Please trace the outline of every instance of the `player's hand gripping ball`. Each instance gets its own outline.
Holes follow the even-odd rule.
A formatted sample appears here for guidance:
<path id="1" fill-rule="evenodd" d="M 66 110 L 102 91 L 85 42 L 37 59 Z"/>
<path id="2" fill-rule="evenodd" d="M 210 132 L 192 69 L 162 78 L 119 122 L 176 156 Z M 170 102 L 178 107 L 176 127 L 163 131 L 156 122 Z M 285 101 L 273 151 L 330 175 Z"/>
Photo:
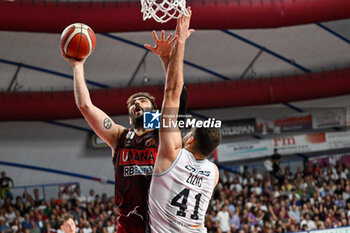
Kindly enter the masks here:
<path id="1" fill-rule="evenodd" d="M 61 45 L 61 49 L 63 53 L 72 58 L 79 59 L 77 60 L 83 59 L 88 56 L 92 53 L 95 47 L 96 43 L 96 39 L 95 34 L 92 29 L 88 26 L 82 23 L 74 23 L 65 28 L 61 35 L 60 41 Z"/>

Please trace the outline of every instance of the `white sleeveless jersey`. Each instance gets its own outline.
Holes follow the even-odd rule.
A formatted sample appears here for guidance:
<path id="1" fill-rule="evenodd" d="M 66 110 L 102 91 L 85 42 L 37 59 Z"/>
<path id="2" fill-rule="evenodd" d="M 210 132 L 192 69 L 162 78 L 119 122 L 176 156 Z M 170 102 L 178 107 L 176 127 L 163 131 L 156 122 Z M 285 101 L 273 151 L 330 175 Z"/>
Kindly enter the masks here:
<path id="1" fill-rule="evenodd" d="M 216 174 L 216 170 L 215 165 L 208 160 L 196 160 L 191 152 L 185 149 L 181 149 L 176 159 L 169 169 L 159 174 L 153 174 L 150 188 L 149 199 L 150 223 L 152 233 L 175 233 L 208 232 L 204 225 L 205 215 L 215 186 Z"/>

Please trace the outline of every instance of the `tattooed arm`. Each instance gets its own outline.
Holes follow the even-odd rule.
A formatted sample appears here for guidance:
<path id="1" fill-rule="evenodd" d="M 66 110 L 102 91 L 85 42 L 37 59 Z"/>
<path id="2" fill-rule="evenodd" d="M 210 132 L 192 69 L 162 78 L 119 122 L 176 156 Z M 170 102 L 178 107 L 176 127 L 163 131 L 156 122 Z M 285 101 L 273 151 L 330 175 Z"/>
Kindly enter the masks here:
<path id="1" fill-rule="evenodd" d="M 116 148 L 120 135 L 124 128 L 122 126 L 115 124 L 111 118 L 101 110 L 94 105 L 91 100 L 84 76 L 84 65 L 85 59 L 79 61 L 68 57 L 63 54 L 61 55 L 71 64 L 73 69 L 74 83 L 74 91 L 75 101 L 77 106 L 84 117 L 88 122 L 93 129 L 96 134 L 102 139 L 111 147 L 112 151 Z"/>

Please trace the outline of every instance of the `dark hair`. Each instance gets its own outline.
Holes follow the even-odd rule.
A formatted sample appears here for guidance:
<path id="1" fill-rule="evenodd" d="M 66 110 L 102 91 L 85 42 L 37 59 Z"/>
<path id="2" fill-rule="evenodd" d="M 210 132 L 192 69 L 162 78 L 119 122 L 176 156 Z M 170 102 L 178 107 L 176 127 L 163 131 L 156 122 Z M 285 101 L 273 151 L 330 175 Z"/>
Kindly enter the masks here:
<path id="1" fill-rule="evenodd" d="M 72 219 L 74 222 L 74 216 L 70 214 L 66 214 L 62 215 L 62 216 L 59 223 L 60 226 L 64 224 L 64 223 L 70 219 Z"/>
<path id="2" fill-rule="evenodd" d="M 193 129 L 192 135 L 195 140 L 195 148 L 201 155 L 205 156 L 209 156 L 221 142 L 221 136 L 220 132 L 218 128 L 213 128 L 197 127 Z"/>
<path id="3" fill-rule="evenodd" d="M 308 229 L 308 225 L 307 224 L 303 224 L 302 226 L 302 230 L 305 230 L 303 229 L 307 230 Z"/>
<path id="4" fill-rule="evenodd" d="M 127 101 L 127 104 L 128 112 L 131 105 L 131 102 L 136 98 L 140 97 L 144 97 L 148 99 L 151 103 L 155 111 L 156 108 L 157 110 L 157 106 L 155 102 L 155 97 L 154 97 L 147 92 L 140 92 L 136 93 L 130 96 Z"/>

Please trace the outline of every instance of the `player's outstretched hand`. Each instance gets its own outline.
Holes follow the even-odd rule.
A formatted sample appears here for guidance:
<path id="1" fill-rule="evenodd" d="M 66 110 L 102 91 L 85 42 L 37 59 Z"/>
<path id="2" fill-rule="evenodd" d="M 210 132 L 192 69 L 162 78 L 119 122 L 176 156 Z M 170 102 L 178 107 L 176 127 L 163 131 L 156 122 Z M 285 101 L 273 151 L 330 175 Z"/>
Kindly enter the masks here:
<path id="1" fill-rule="evenodd" d="M 74 58 L 68 57 L 65 53 L 61 52 L 62 57 L 72 65 L 72 67 L 74 67 L 78 65 L 83 65 L 85 63 L 86 59 L 86 58 L 79 60 L 78 60 Z"/>
<path id="2" fill-rule="evenodd" d="M 155 45 L 154 47 L 150 46 L 152 45 L 146 44 L 144 46 L 155 54 L 161 57 L 169 57 L 174 43 L 177 39 L 177 35 L 173 37 L 173 33 L 170 33 L 168 37 L 165 40 L 165 33 L 163 29 L 161 32 L 161 37 L 160 41 L 155 31 L 153 29 L 153 36 L 155 41 Z"/>
<path id="3" fill-rule="evenodd" d="M 176 32 L 177 37 L 178 35 L 178 40 L 181 41 L 185 40 L 196 30 L 192 29 L 189 29 L 190 24 L 190 20 L 192 15 L 191 7 L 187 7 L 188 15 L 184 14 L 179 17 L 177 21 Z"/>

